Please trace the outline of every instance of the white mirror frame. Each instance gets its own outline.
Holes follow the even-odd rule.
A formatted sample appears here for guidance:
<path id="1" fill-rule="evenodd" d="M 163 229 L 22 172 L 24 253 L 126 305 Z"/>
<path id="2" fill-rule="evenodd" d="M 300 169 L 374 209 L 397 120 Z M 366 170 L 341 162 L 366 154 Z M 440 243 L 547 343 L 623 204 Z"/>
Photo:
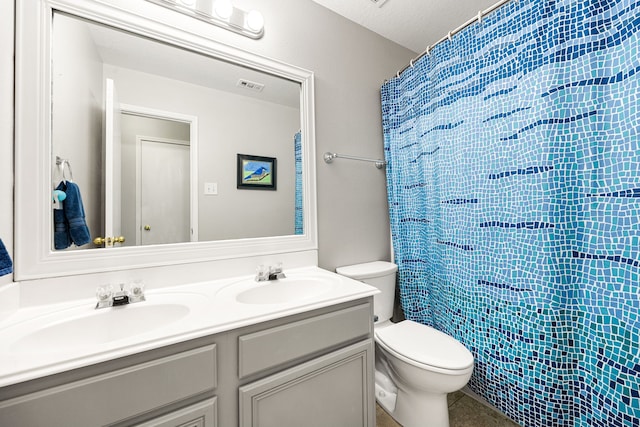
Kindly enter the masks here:
<path id="1" fill-rule="evenodd" d="M 139 268 L 308 251 L 317 251 L 314 102 L 314 74 L 310 71 L 228 46 L 168 24 L 171 19 L 152 19 L 141 13 L 134 13 L 100 0 L 18 0 L 16 6 L 16 62 L 15 155 L 16 159 L 15 200 L 15 281 Z M 135 247 L 125 247 L 108 250 L 53 251 L 51 247 L 52 238 L 51 173 L 52 168 L 51 133 L 51 45 L 52 17 L 54 9 L 220 59 L 263 71 L 300 83 L 301 87 L 301 129 L 302 133 L 304 234 L 283 236 Z M 137 8 L 157 8 L 171 12 L 147 2 L 140 2 Z"/>

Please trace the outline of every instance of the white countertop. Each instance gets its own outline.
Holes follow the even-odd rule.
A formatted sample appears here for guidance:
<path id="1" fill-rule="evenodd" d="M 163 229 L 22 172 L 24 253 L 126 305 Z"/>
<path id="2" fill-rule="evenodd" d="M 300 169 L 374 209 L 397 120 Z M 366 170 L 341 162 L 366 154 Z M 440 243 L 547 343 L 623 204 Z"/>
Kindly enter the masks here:
<path id="1" fill-rule="evenodd" d="M 0 387 L 6 386 L 129 355 L 262 322 L 374 295 L 378 292 L 375 288 L 316 267 L 305 267 L 285 271 L 288 277 L 279 283 L 294 284 L 297 279 L 302 287 L 305 281 L 325 281 L 331 284 L 326 289 L 309 296 L 283 302 L 265 303 L 240 303 L 235 298 L 242 291 L 274 285 L 277 281 L 256 283 L 251 275 L 153 290 L 153 283 L 146 283 L 146 301 L 125 306 L 95 310 L 95 300 L 89 299 L 68 301 L 64 303 L 19 309 L 0 322 Z M 175 315 L 177 320 L 158 326 L 143 317 L 149 315 L 161 319 L 166 308 L 168 317 Z M 95 319 L 116 320 L 112 325 Z M 74 326 L 70 328 L 55 328 L 61 324 Z M 271 289 L 265 288 L 266 296 Z"/>

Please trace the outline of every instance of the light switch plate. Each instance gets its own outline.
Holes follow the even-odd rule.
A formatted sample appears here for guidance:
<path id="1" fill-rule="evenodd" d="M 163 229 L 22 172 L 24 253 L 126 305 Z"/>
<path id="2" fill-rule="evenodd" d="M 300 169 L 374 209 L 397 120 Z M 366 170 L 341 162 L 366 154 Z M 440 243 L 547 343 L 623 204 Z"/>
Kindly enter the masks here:
<path id="1" fill-rule="evenodd" d="M 217 195 L 218 193 L 217 183 L 205 183 L 204 186 L 204 194 L 207 195 Z"/>

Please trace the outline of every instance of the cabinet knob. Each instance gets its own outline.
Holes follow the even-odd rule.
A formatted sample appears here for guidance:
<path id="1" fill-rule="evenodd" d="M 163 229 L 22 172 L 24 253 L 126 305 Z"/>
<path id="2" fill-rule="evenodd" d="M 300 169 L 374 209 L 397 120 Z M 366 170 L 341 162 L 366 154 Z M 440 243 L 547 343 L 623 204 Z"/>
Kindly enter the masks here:
<path id="1" fill-rule="evenodd" d="M 144 230 L 148 231 L 152 230 L 151 229 L 150 225 L 145 225 L 144 228 Z"/>

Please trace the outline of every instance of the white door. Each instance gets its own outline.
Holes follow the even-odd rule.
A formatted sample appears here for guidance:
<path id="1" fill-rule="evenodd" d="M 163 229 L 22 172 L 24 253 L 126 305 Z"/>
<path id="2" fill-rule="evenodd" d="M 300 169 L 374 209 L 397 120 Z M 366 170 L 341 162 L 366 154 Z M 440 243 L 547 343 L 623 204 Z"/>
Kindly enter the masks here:
<path id="1" fill-rule="evenodd" d="M 139 205 L 138 212 L 140 236 L 140 245 L 190 242 L 191 238 L 190 215 L 190 147 L 188 141 L 179 141 L 156 138 L 140 137 L 139 142 L 139 169 L 140 185 L 138 195 Z"/>
<path id="2" fill-rule="evenodd" d="M 121 135 L 120 115 L 121 113 L 115 86 L 114 81 L 110 79 L 106 79 L 105 108 L 105 157 L 104 155 L 105 166 L 105 238 L 121 236 Z M 105 245 L 105 247 L 110 247 L 110 245 Z"/>

